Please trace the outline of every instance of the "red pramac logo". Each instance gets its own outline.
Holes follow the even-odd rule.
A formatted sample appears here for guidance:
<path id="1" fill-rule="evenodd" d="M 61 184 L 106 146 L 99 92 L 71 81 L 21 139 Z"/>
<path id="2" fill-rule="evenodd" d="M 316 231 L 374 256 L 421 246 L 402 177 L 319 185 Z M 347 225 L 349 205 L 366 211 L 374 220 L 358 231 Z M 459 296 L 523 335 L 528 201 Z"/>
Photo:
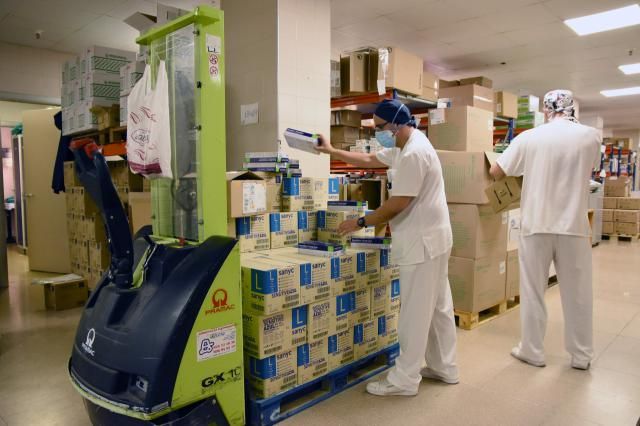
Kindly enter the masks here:
<path id="1" fill-rule="evenodd" d="M 213 308 L 206 311 L 205 314 L 213 314 L 223 312 L 230 310 L 235 309 L 235 304 L 228 305 L 228 295 L 226 289 L 218 289 L 213 292 L 212 298 L 212 302 Z"/>

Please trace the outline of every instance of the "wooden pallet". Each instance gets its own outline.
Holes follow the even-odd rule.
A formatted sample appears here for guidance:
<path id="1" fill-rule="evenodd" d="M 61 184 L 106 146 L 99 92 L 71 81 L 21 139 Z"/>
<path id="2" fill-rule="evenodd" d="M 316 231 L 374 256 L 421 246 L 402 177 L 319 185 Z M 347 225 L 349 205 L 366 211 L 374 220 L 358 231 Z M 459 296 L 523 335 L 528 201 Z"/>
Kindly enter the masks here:
<path id="1" fill-rule="evenodd" d="M 250 426 L 270 426 L 296 414 L 321 402 L 382 372 L 392 366 L 399 355 L 399 345 L 395 344 L 391 346 L 357 361 L 330 372 L 325 376 L 304 384 L 282 393 L 265 399 L 257 399 L 250 394 L 247 397 L 247 421 Z"/>
<path id="2" fill-rule="evenodd" d="M 471 330 L 494 319 L 507 312 L 508 302 L 505 300 L 491 307 L 480 312 L 472 313 L 462 311 L 454 310 L 454 314 L 457 319 L 457 326 L 465 330 Z"/>
<path id="3" fill-rule="evenodd" d="M 616 239 L 619 241 L 626 242 L 631 242 L 640 238 L 640 234 L 633 235 L 617 234 L 603 234 L 602 236 L 602 240 L 607 241 L 607 240 Z"/>
<path id="4" fill-rule="evenodd" d="M 506 300 L 507 304 L 507 312 L 519 307 L 520 303 L 520 297 L 519 295 L 517 296 L 512 297 L 514 298 L 508 299 Z"/>

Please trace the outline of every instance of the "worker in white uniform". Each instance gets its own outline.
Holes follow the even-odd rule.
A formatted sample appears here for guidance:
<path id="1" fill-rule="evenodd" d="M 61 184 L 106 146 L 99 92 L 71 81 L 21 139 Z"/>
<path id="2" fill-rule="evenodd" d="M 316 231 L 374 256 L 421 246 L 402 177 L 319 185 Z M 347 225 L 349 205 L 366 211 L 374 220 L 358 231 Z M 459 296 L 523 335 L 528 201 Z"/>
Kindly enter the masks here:
<path id="1" fill-rule="evenodd" d="M 452 245 L 452 234 L 445 195 L 441 165 L 434 149 L 425 135 L 415 128 L 415 120 L 405 105 L 396 100 L 386 100 L 378 105 L 374 115 L 377 141 L 385 148 L 377 153 L 358 153 L 335 149 L 323 137 L 317 150 L 330 154 L 333 158 L 364 168 L 376 168 L 389 167 L 390 198 L 372 213 L 357 220 L 345 221 L 340 226 L 340 232 L 344 235 L 357 231 L 363 227 L 389 223 L 392 234 L 392 257 L 400 268 L 401 306 L 398 329 L 400 352 L 395 365 L 384 379 L 368 383 L 367 392 L 381 396 L 393 395 L 416 396 L 422 377 L 452 384 L 458 383 L 458 371 L 456 363 L 456 333 L 451 292 L 448 280 L 448 261 Z"/>
<path id="2" fill-rule="evenodd" d="M 519 246 L 521 309 L 521 342 L 511 350 L 512 356 L 533 366 L 545 367 L 545 358 L 543 344 L 547 320 L 547 313 L 544 297 L 548 282 L 551 260 L 555 265 L 563 308 L 565 327 L 565 348 L 571 356 L 571 367 L 583 370 L 588 369 L 593 356 L 592 305 L 592 260 L 590 230 L 588 219 L 588 205 L 589 183 L 592 172 L 600 163 L 601 137 L 595 129 L 578 123 L 574 116 L 573 94 L 566 90 L 554 90 L 544 96 L 544 107 L 547 123 L 518 135 L 491 169 L 492 176 L 497 179 L 507 176 L 524 176 L 521 198 L 521 236 Z"/>

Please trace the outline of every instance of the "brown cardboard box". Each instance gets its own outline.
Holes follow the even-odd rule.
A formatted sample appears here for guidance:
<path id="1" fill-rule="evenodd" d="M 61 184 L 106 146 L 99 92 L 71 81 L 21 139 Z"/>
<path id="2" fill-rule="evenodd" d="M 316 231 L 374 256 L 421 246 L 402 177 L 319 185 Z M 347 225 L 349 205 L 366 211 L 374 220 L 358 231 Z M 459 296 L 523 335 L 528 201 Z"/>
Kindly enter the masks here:
<path id="1" fill-rule="evenodd" d="M 89 241 L 99 241 L 97 242 L 105 241 L 107 237 L 106 235 L 106 231 L 101 215 L 96 215 L 94 216 L 84 217 L 80 220 L 82 221 L 81 227 L 82 237 L 87 239 Z"/>
<path id="2" fill-rule="evenodd" d="M 387 200 L 387 189 L 386 185 L 387 181 L 385 177 L 380 179 L 361 179 L 360 182 L 361 196 L 363 201 L 367 201 L 369 210 L 374 210 L 381 206 Z"/>
<path id="3" fill-rule="evenodd" d="M 76 212 L 76 204 L 75 199 L 76 201 L 75 188 L 73 187 L 65 187 L 65 194 L 66 212 L 69 214 L 75 214 Z"/>
<path id="4" fill-rule="evenodd" d="M 603 221 L 602 224 L 602 234 L 608 235 L 616 233 L 615 232 L 615 226 L 614 222 L 610 221 Z"/>
<path id="5" fill-rule="evenodd" d="M 123 160 L 124 161 L 109 161 L 108 164 L 111 177 L 115 186 L 119 186 L 128 187 L 130 191 L 141 192 L 143 191 L 144 183 L 143 185 L 144 178 L 140 175 L 132 173 L 127 162 Z"/>
<path id="6" fill-rule="evenodd" d="M 519 264 L 518 249 L 514 248 L 507 251 L 506 272 L 506 299 L 511 299 L 516 296 L 519 296 L 520 282 L 520 273 Z"/>
<path id="7" fill-rule="evenodd" d="M 439 79 L 438 82 L 438 88 L 440 89 L 452 87 L 460 86 L 460 81 L 458 80 L 446 81 L 448 80 Z"/>
<path id="8" fill-rule="evenodd" d="M 426 100 L 437 101 L 438 97 L 438 89 L 434 89 L 429 87 L 425 87 L 423 86 L 421 95 L 420 96 L 421 98 Z"/>
<path id="9" fill-rule="evenodd" d="M 85 278 L 69 276 L 54 277 L 53 279 L 44 279 L 35 283 L 43 285 L 45 306 L 49 310 L 56 310 L 56 311 L 83 306 L 88 297 L 88 290 Z"/>
<path id="10" fill-rule="evenodd" d="M 484 191 L 493 181 L 489 173 L 489 162 L 488 158 L 496 154 L 492 152 L 469 152 L 437 151 L 442 167 L 445 185 L 445 190 L 447 202 L 452 203 L 487 204 L 489 200 Z"/>
<path id="11" fill-rule="evenodd" d="M 110 252 L 108 246 L 106 242 L 92 242 L 88 244 L 88 261 L 89 269 L 102 271 L 107 269 L 110 263 L 111 257 Z"/>
<path id="12" fill-rule="evenodd" d="M 618 198 L 616 197 L 603 197 L 603 208 L 606 209 L 617 209 Z"/>
<path id="13" fill-rule="evenodd" d="M 636 198 L 626 197 L 625 198 L 621 198 L 617 199 L 617 209 L 626 210 L 640 210 L 640 198 Z"/>
<path id="14" fill-rule="evenodd" d="M 361 127 L 361 112 L 354 110 L 344 109 L 344 110 L 331 111 L 331 126 L 340 126 Z"/>
<path id="15" fill-rule="evenodd" d="M 79 240 L 78 243 L 79 250 L 78 253 L 78 260 L 80 263 L 85 265 L 89 265 L 89 242 L 86 240 Z"/>
<path id="16" fill-rule="evenodd" d="M 439 98 L 447 98 L 451 100 L 451 106 L 454 107 L 471 106 L 483 109 L 492 113 L 491 119 L 493 119 L 494 105 L 494 93 L 492 89 L 473 84 L 472 85 L 458 86 L 439 89 Z M 493 133 L 493 121 L 491 124 L 491 130 Z"/>
<path id="17" fill-rule="evenodd" d="M 640 221 L 640 211 L 636 210 L 614 210 L 614 222 L 637 223 Z"/>
<path id="18" fill-rule="evenodd" d="M 244 352 L 252 356 L 259 358 L 264 358 L 289 349 L 292 347 L 291 339 L 292 329 L 292 312 L 290 309 L 270 315 L 261 315 L 248 311 L 242 313 L 243 321 L 243 330 Z"/>
<path id="19" fill-rule="evenodd" d="M 297 347 L 298 357 L 298 386 L 308 382 L 325 375 L 328 370 L 328 343 L 326 338 L 312 342 Z"/>
<path id="20" fill-rule="evenodd" d="M 461 86 L 466 85 L 479 85 L 488 88 L 492 88 L 493 84 L 492 80 L 484 76 L 476 76 L 478 77 L 465 78 L 460 80 L 460 84 Z"/>
<path id="21" fill-rule="evenodd" d="M 419 56 L 413 54 L 396 47 L 389 47 L 389 63 L 385 81 L 386 87 L 392 87 L 401 91 L 418 96 L 422 94 L 423 82 L 423 59 Z"/>
<path id="22" fill-rule="evenodd" d="M 498 116 L 508 118 L 517 118 L 518 114 L 518 99 L 517 95 L 504 91 L 500 91 L 495 93 L 495 115 Z"/>
<path id="23" fill-rule="evenodd" d="M 282 392 L 294 387 L 297 383 L 297 348 L 291 348 L 266 359 L 257 359 L 245 353 L 245 369 L 248 381 L 255 395 L 260 398 L 266 398 Z M 273 371 L 273 376 L 268 378 L 258 373 L 266 370 Z"/>
<path id="24" fill-rule="evenodd" d="M 506 298 L 506 259 L 504 255 L 477 259 L 469 259 L 450 256 L 449 263 L 449 280 L 455 309 L 460 311 L 476 313 L 498 304 Z"/>
<path id="25" fill-rule="evenodd" d="M 356 52 L 340 57 L 340 75 L 341 91 L 342 95 L 362 93 L 366 91 L 367 76 L 366 61 L 366 54 L 362 52 Z"/>
<path id="26" fill-rule="evenodd" d="M 359 128 L 347 126 L 331 126 L 331 143 L 342 144 L 353 144 L 359 139 L 360 135 Z"/>
<path id="27" fill-rule="evenodd" d="M 74 187 L 73 190 L 75 197 L 75 212 L 79 215 L 84 216 L 88 216 L 95 215 L 98 211 L 97 206 L 83 187 Z"/>
<path id="28" fill-rule="evenodd" d="M 423 88 L 431 88 L 437 90 L 438 90 L 439 86 L 439 77 L 434 74 L 427 71 L 423 71 L 423 73 L 422 84 Z"/>
<path id="29" fill-rule="evenodd" d="M 498 181 L 494 182 L 485 189 L 485 193 L 489 199 L 489 203 L 494 212 L 496 213 L 513 209 L 519 207 L 519 203 L 523 181 L 523 177 L 516 177 L 508 176 Z"/>
<path id="30" fill-rule="evenodd" d="M 628 178 L 621 177 L 619 178 L 607 178 L 605 181 L 605 197 L 628 197 L 630 193 L 630 187 Z"/>
<path id="31" fill-rule="evenodd" d="M 637 223 L 617 222 L 615 224 L 615 230 L 617 234 L 636 236 L 639 232 L 639 224 Z"/>
<path id="32" fill-rule="evenodd" d="M 82 186 L 82 184 L 78 178 L 75 172 L 75 161 L 65 161 L 63 166 L 64 182 L 66 191 L 69 191 L 73 187 Z"/>
<path id="33" fill-rule="evenodd" d="M 151 197 L 151 193 L 147 192 L 129 192 L 129 217 L 133 233 L 135 233 L 143 227 L 147 225 L 151 225 L 152 221 Z"/>
<path id="34" fill-rule="evenodd" d="M 507 249 L 508 213 L 494 213 L 490 206 L 480 206 L 472 204 L 448 204 L 453 237 L 452 256 L 474 259 L 491 256 L 505 255 Z"/>
<path id="35" fill-rule="evenodd" d="M 483 109 L 467 106 L 444 109 L 431 110 L 430 115 L 428 136 L 435 149 L 453 151 L 493 151 L 493 113 Z"/>
<path id="36" fill-rule="evenodd" d="M 603 209 L 602 212 L 602 221 L 605 222 L 613 222 L 614 220 L 614 210 L 610 209 Z"/>
<path id="37" fill-rule="evenodd" d="M 265 180 L 267 188 L 267 209 L 269 213 L 274 212 L 281 212 L 282 183 L 282 179 L 281 175 L 277 173 L 267 172 L 252 172 L 256 175 L 260 177 Z"/>
<path id="38" fill-rule="evenodd" d="M 228 214 L 229 217 L 240 217 L 267 213 L 267 205 L 266 201 L 267 195 L 267 190 L 265 181 L 253 173 L 244 171 L 242 172 L 227 172 L 226 177 L 228 184 L 227 192 Z"/>

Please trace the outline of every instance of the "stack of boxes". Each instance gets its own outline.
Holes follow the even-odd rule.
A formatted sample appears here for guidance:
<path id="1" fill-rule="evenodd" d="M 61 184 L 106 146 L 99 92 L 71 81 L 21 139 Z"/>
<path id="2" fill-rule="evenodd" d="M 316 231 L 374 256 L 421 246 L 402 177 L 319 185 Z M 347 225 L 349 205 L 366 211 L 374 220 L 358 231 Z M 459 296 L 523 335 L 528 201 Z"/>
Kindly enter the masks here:
<path id="1" fill-rule="evenodd" d="M 451 82 L 445 82 L 449 87 L 440 86 L 440 98 L 447 98 L 451 107 L 430 111 L 429 138 L 437 150 L 442 166 L 453 234 L 453 246 L 449 264 L 449 277 L 455 310 L 476 313 L 498 304 L 505 300 L 507 292 L 507 262 L 508 214 L 494 212 L 484 191 L 493 181 L 489 174 L 490 163 L 493 159 L 493 90 L 485 86 L 490 84 L 487 78 L 479 77 L 467 82 L 477 84 L 457 85 Z"/>
<path id="2" fill-rule="evenodd" d="M 141 61 L 132 61 L 121 67 L 119 71 L 120 84 L 119 105 L 120 106 L 119 110 L 120 126 L 127 126 L 127 114 L 128 116 L 127 108 L 128 96 L 135 85 L 142 76 L 145 68 L 145 63 Z"/>
<path id="3" fill-rule="evenodd" d="M 351 147 L 356 146 L 356 142 L 361 139 L 360 134 L 361 120 L 361 116 L 360 112 L 353 110 L 339 110 L 331 112 L 331 142 L 334 147 L 345 150 L 350 150 Z"/>
<path id="4" fill-rule="evenodd" d="M 250 382 L 257 397 L 265 398 L 318 378 L 340 367 L 378 351 L 397 342 L 397 327 L 399 307 L 399 268 L 388 263 L 388 250 L 350 249 L 334 256 L 317 256 L 299 253 L 296 247 L 285 248 L 244 254 L 241 260 L 242 268 L 244 335 L 246 363 Z"/>
<path id="5" fill-rule="evenodd" d="M 516 122 L 516 129 L 530 129 L 538 126 L 544 124 L 544 113 L 540 112 L 540 101 L 538 97 L 531 95 L 521 96 L 518 99 L 518 116 Z"/>
<path id="6" fill-rule="evenodd" d="M 312 255 L 295 247 L 300 243 L 321 238 L 323 230 L 327 230 L 327 215 L 346 213 L 332 210 L 339 201 L 340 184 L 338 178 L 318 179 L 291 175 L 292 169 L 282 165 L 295 161 L 276 153 L 247 153 L 245 160 L 246 166 L 259 158 L 273 158 L 271 170 L 266 166 L 242 172 L 228 173 L 229 234 L 238 238 L 240 242 L 243 295 L 245 358 L 248 378 L 253 392 L 258 398 L 265 398 L 320 377 L 337 368 L 397 342 L 397 317 L 399 309 L 399 269 L 389 263 L 388 250 L 362 249 L 351 248 L 322 255 Z M 339 208 L 353 208 L 355 218 L 365 214 L 364 206 Z"/>
<path id="7" fill-rule="evenodd" d="M 88 282 L 90 290 L 95 286 L 110 263 L 110 255 L 105 227 L 98 208 L 80 182 L 75 172 L 75 165 L 73 161 L 64 163 L 65 198 L 66 196 L 68 240 L 70 252 L 71 272 L 84 277 Z M 143 177 L 131 173 L 125 161 L 109 161 L 109 168 L 111 177 L 127 212 L 128 197 L 130 192 L 143 192 Z"/>
<path id="8" fill-rule="evenodd" d="M 94 46 L 89 48 L 80 56 L 68 61 L 64 65 L 62 75 L 61 101 L 62 105 L 62 131 L 65 136 L 93 130 L 98 130 L 99 126 L 96 108 L 108 108 L 119 104 L 121 89 L 119 75 L 121 67 L 135 60 L 136 53 L 98 46 Z"/>
<path id="9" fill-rule="evenodd" d="M 606 235 L 619 234 L 617 235 L 635 236 L 640 233 L 640 198 L 629 197 L 630 193 L 630 182 L 628 178 L 622 177 L 616 178 L 607 178 L 605 182 L 605 196 L 603 200 L 602 224 L 602 233 Z"/>

